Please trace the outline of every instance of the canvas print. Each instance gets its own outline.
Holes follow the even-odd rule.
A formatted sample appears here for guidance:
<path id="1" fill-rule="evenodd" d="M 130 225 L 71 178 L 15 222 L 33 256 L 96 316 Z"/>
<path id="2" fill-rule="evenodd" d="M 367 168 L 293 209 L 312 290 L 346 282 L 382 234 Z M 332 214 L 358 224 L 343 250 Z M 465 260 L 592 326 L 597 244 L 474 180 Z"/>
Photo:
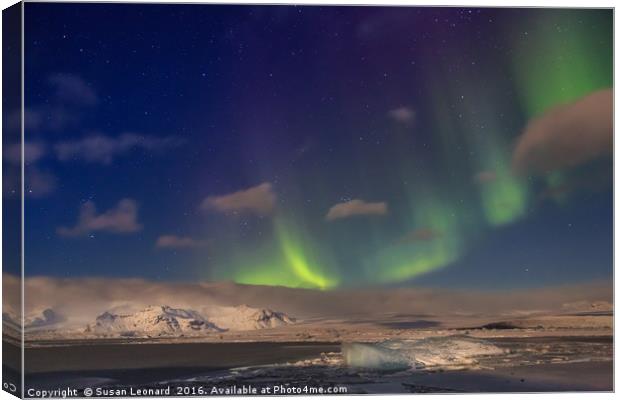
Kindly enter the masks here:
<path id="1" fill-rule="evenodd" d="M 3 163 L 4 167 L 3 389 L 25 397 L 80 397 L 544 392 L 613 391 L 613 9 L 515 8 L 75 3 L 26 3 L 4 11 Z"/>

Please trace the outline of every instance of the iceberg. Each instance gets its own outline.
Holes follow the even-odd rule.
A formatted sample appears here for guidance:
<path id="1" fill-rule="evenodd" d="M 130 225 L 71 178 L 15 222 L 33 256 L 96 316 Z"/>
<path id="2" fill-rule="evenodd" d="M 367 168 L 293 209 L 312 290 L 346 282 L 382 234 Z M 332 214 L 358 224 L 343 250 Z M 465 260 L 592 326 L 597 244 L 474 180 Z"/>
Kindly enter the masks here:
<path id="1" fill-rule="evenodd" d="M 347 366 L 355 368 L 390 371 L 414 368 L 460 368 L 478 363 L 480 358 L 505 354 L 505 350 L 498 347 L 486 341 L 458 335 L 460 336 L 436 337 L 410 341 L 398 340 L 389 340 L 378 343 L 353 343 L 343 344 L 342 349 L 343 357 Z"/>
<path id="2" fill-rule="evenodd" d="M 385 342 L 376 344 L 366 343 L 347 343 L 342 345 L 342 353 L 347 366 L 355 368 L 390 371 L 407 369 L 411 367 L 410 359 L 396 350 L 392 349 L 387 346 L 389 343 Z"/>

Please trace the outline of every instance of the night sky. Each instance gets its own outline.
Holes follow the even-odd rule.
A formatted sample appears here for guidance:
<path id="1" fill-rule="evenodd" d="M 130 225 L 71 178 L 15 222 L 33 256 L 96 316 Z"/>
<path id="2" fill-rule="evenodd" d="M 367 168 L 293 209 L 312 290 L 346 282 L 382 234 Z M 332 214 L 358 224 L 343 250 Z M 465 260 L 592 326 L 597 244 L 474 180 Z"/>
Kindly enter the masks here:
<path id="1" fill-rule="evenodd" d="M 63 4 L 25 4 L 26 143 L 25 275 L 29 276 L 86 277 L 140 277 L 163 281 L 229 280 L 244 283 L 327 289 L 340 287 L 377 285 L 511 288 L 612 279 L 613 241 L 612 149 L 607 140 L 595 142 L 586 123 L 574 142 L 569 134 L 522 144 L 529 122 L 602 89 L 612 88 L 612 10 L 601 10 L 161 5 Z M 559 111 L 550 121 L 581 127 L 569 118 L 592 120 L 590 109 L 579 102 L 573 112 Z"/>

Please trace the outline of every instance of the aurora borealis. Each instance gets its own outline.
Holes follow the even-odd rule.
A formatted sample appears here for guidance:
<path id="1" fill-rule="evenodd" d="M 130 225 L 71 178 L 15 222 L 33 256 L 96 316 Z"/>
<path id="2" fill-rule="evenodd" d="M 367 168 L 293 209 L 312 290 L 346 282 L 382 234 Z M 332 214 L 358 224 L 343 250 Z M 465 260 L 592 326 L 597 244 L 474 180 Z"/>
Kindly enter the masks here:
<path id="1" fill-rule="evenodd" d="M 613 15 L 611 10 L 513 9 L 77 4 L 27 4 L 26 9 L 26 117 L 26 275 L 144 277 L 161 280 L 210 280 L 319 289 L 381 285 L 524 286 L 610 278 L 612 271 L 612 163 L 611 132 L 591 110 L 607 106 L 608 90 L 613 87 Z M 560 122 L 581 129 L 573 136 L 556 132 Z M 550 160 L 544 171 L 530 163 L 536 156 Z M 101 21 L 115 21 L 113 32 Z"/>

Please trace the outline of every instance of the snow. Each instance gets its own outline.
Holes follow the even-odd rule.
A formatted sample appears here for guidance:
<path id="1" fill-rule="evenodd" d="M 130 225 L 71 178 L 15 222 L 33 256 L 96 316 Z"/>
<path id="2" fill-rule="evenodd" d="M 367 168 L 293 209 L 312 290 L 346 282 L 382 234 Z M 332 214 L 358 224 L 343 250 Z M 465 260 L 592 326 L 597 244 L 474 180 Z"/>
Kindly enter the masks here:
<path id="1" fill-rule="evenodd" d="M 10 311 L 5 311 L 2 313 L 2 317 L 3 329 L 7 331 L 11 330 L 14 331 L 18 331 L 18 333 L 21 329 L 21 324 L 18 317 L 17 316 L 14 312 Z"/>
<path id="2" fill-rule="evenodd" d="M 242 331 L 272 328 L 293 324 L 296 320 L 281 312 L 277 312 L 270 309 L 265 309 L 253 308 L 247 305 L 242 305 L 233 307 L 217 307 L 205 308 L 210 320 L 218 326 L 231 331 Z"/>
<path id="3" fill-rule="evenodd" d="M 43 329 L 48 329 L 56 325 L 58 325 L 64 322 L 65 318 L 51 308 L 48 308 L 41 311 L 26 315 L 24 322 L 26 331 L 30 330 Z"/>
<path id="4" fill-rule="evenodd" d="M 142 338 L 149 337 L 198 337 L 226 331 L 248 331 L 273 328 L 294 324 L 295 319 L 283 313 L 266 308 L 254 308 L 246 305 L 232 306 L 224 306 L 214 305 L 203 307 L 200 312 L 187 308 L 176 308 L 165 305 L 150 305 L 142 308 L 125 303 L 120 305 L 116 304 L 100 314 L 83 315 L 79 318 L 66 317 L 62 314 L 50 308 L 28 313 L 25 319 L 25 330 L 36 338 L 69 338 L 130 337 Z M 12 313 L 6 310 L 3 314 L 3 326 L 19 331 L 20 319 Z"/>
<path id="5" fill-rule="evenodd" d="M 205 308 L 209 313 L 201 313 L 189 309 L 175 308 L 165 305 L 159 306 L 149 306 L 137 312 L 109 310 L 97 317 L 95 323 L 87 326 L 85 333 L 98 336 L 153 337 L 199 336 L 216 332 L 244 330 L 252 330 L 277 327 L 293 323 L 293 319 L 284 314 L 267 309 L 258 309 L 244 305 L 233 307 L 225 307 L 217 306 Z"/>
<path id="6" fill-rule="evenodd" d="M 197 335 L 207 332 L 218 332 L 223 331 L 194 310 L 177 309 L 163 305 L 161 306 L 149 306 L 142 310 L 135 313 L 123 314 L 115 314 L 107 311 L 97 317 L 95 323 L 87 327 L 86 332 L 98 335 L 141 336 L 153 337 L 166 336 Z"/>
<path id="7" fill-rule="evenodd" d="M 613 306 L 611 303 L 604 301 L 596 301 L 592 302 L 584 301 L 578 301 L 576 302 L 566 303 L 561 306 L 564 311 L 575 312 L 613 312 Z"/>
<path id="8" fill-rule="evenodd" d="M 486 341 L 463 336 L 451 336 L 449 337 L 432 337 L 416 341 L 408 345 L 403 345 L 402 350 L 407 351 L 410 356 L 415 357 L 415 361 L 427 367 L 451 366 L 455 367 L 473 364 L 477 363 L 479 358 L 483 357 L 503 354 L 504 350 Z"/>
<path id="9" fill-rule="evenodd" d="M 24 331 L 29 332 L 43 330 L 55 329 L 61 326 L 61 324 L 65 322 L 65 317 L 50 308 L 47 308 L 42 310 L 32 312 L 26 315 L 24 319 Z M 20 318 L 14 312 L 6 311 L 8 312 L 3 312 L 2 319 L 5 326 L 16 330 L 20 330 L 21 324 Z"/>

